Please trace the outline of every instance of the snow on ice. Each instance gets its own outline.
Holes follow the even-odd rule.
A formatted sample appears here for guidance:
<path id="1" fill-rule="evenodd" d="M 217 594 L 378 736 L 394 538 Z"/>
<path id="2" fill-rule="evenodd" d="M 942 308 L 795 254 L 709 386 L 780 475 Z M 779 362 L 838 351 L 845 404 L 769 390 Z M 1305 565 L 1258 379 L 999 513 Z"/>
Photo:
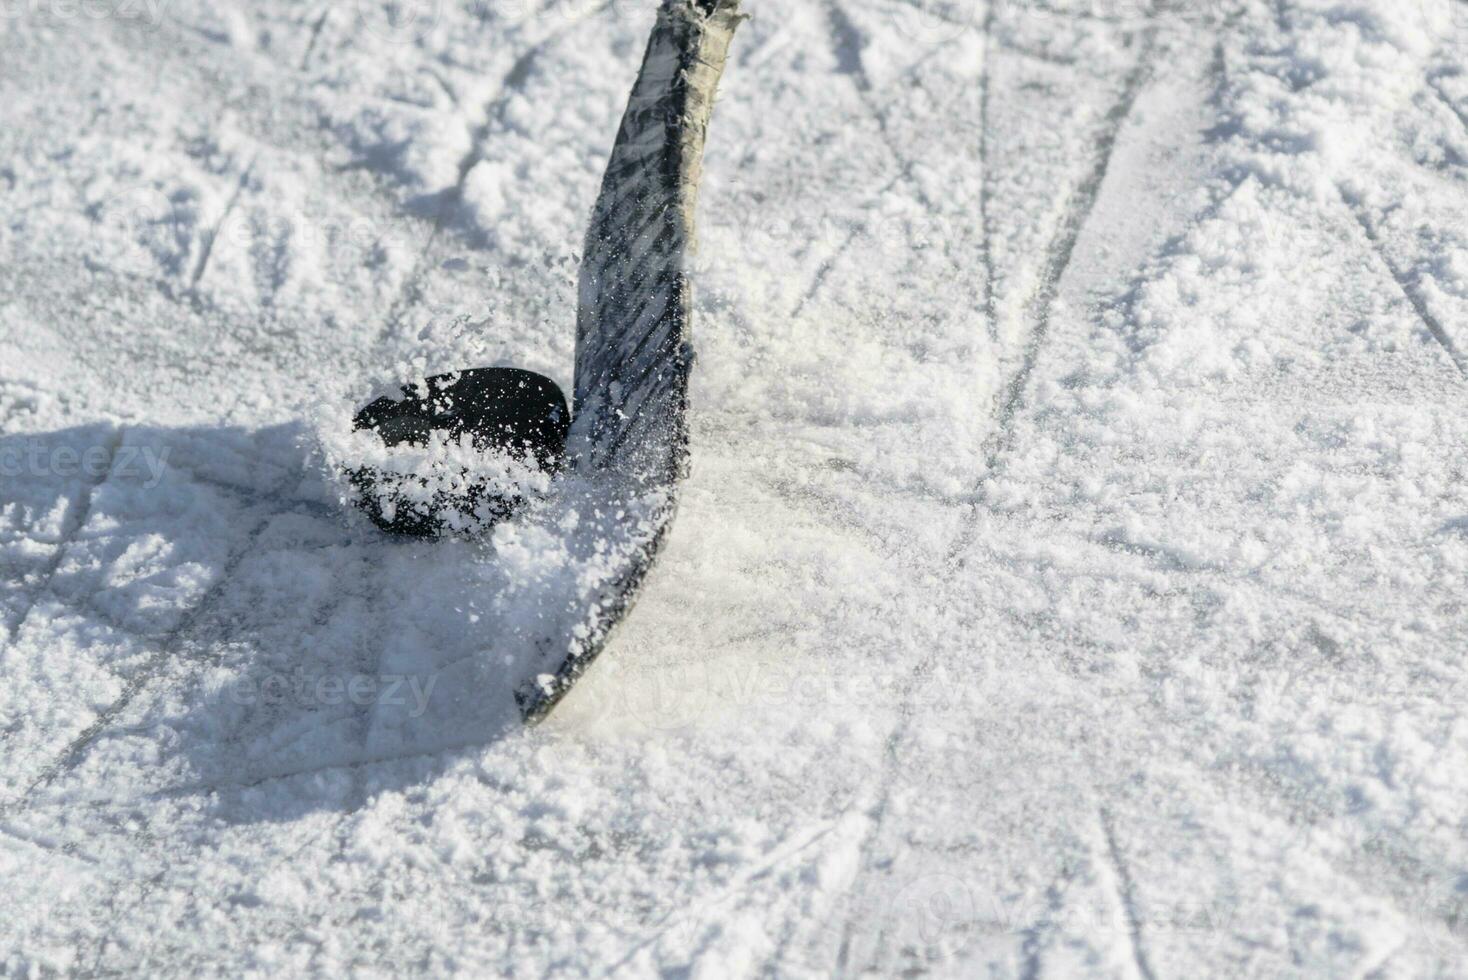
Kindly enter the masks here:
<path id="1" fill-rule="evenodd" d="M 594 558 L 558 552 L 569 512 L 440 543 L 387 539 L 347 505 L 331 461 L 353 407 L 398 380 L 476 365 L 522 365 L 570 389 L 579 242 L 656 7 L 652 0 L 224 5 L 182 0 L 95 5 L 23 0 L 0 15 L 0 882 L 0 973 L 330 973 L 348 971 L 537 975 L 1460 976 L 1468 967 L 1468 10 L 1462 0 L 943 0 L 748 0 L 710 132 L 700 201 L 691 474 L 667 548 L 614 644 L 543 727 L 507 725 L 501 634 L 516 591 L 595 572 Z"/>

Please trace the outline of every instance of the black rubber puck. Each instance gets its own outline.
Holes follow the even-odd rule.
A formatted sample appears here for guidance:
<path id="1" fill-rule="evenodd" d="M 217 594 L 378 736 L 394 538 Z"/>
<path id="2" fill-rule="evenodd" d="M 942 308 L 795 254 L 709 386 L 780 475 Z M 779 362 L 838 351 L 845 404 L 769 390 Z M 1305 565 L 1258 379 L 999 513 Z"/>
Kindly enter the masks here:
<path id="1" fill-rule="evenodd" d="M 362 408 L 354 418 L 354 429 L 374 431 L 388 447 L 410 445 L 427 447 L 433 432 L 443 432 L 455 443 L 467 433 L 476 449 L 503 453 L 553 474 L 562 468 L 570 419 L 566 401 L 557 384 L 540 374 L 515 368 L 477 368 L 430 377 L 402 387 L 403 398 L 381 397 Z M 358 492 L 358 503 L 377 526 L 391 533 L 433 537 L 448 530 L 451 509 L 483 526 L 508 517 L 524 500 L 498 493 L 485 485 L 471 483 L 463 492 L 434 494 L 430 501 L 402 499 L 393 488 L 393 481 L 369 467 L 352 471 L 351 479 Z"/>

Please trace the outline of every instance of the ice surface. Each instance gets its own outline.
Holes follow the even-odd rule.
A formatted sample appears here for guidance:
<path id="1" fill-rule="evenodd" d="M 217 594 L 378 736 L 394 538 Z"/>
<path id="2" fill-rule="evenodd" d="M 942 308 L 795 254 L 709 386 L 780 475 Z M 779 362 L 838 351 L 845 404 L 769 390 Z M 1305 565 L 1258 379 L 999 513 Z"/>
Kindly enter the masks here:
<path id="1" fill-rule="evenodd" d="M 1218 3 L 749 0 L 710 133 L 700 211 L 690 476 L 664 556 L 614 644 L 541 730 L 519 729 L 510 691 L 529 654 L 506 639 L 606 568 L 606 556 L 566 551 L 565 523 L 597 519 L 592 507 L 550 504 L 478 541 L 386 539 L 343 502 L 325 453 L 353 407 L 395 381 L 473 365 L 523 365 L 570 389 L 578 249 L 653 14 L 653 3 L 206 4 L 188 0 L 95 7 L 33 0 L 5 9 L 0 52 L 0 678 L 0 973 L 401 971 L 609 975 L 1459 975 L 1468 970 L 1468 670 L 1468 8 L 1459 0 L 1230 0 Z"/>

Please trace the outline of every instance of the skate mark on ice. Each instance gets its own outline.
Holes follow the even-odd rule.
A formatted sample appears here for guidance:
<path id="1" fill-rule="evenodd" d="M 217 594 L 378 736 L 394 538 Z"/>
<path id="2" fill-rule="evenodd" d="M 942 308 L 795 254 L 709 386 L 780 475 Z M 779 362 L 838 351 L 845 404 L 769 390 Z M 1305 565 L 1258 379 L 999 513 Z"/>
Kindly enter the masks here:
<path id="1" fill-rule="evenodd" d="M 1458 77 L 1461 73 L 1459 68 L 1433 70 L 1427 77 L 1426 84 L 1435 96 L 1457 119 L 1464 129 L 1465 134 L 1468 134 L 1468 113 L 1455 102 L 1442 87 L 1440 80 L 1445 77 Z"/>
<path id="2" fill-rule="evenodd" d="M 155 648 L 129 676 L 121 693 L 97 714 L 96 718 L 50 762 L 40 772 L 14 801 L 0 806 L 0 814 L 27 806 L 32 795 L 80 763 L 91 745 L 133 701 L 179 651 L 195 627 L 225 593 L 235 571 L 252 554 L 259 539 L 274 518 L 272 514 L 258 522 L 252 529 L 239 549 L 225 564 L 218 579 L 170 631 L 157 641 Z"/>
<path id="3" fill-rule="evenodd" d="M 105 900 L 109 914 L 106 927 L 93 945 L 92 965 L 86 975 L 96 976 L 103 973 L 103 960 L 108 947 L 115 947 L 119 928 L 126 913 L 138 908 L 162 885 L 167 872 L 166 866 L 139 882 L 126 884 L 136 886 L 137 892 L 133 899 L 124 906 L 120 905 L 121 892 L 109 891 Z M 157 849 L 156 840 L 149 834 L 149 843 L 153 850 Z M 167 889 L 177 894 L 179 889 Z"/>
<path id="4" fill-rule="evenodd" d="M 208 477 L 193 471 L 189 476 L 190 483 L 206 486 L 237 499 L 244 506 L 270 505 L 274 517 L 301 516 L 337 525 L 342 523 L 342 513 L 338 507 L 304 499 L 289 500 L 283 491 L 272 491 L 261 494 L 249 487 Z M 98 603 L 95 594 L 71 599 L 51 592 L 51 597 L 69 610 L 83 612 L 117 633 L 144 644 L 155 642 L 156 637 L 118 620 L 113 611 Z M 50 590 L 50 582 L 54 575 L 55 568 L 31 598 L 26 613 Z M 110 451 L 114 452 L 123 437 L 119 432 Z M 79 524 L 67 544 L 75 543 L 75 533 L 81 529 Z M 105 477 L 93 485 L 91 493 L 105 481 Z M 336 547 L 331 543 L 322 547 Z M 54 564 L 59 564 L 59 553 Z"/>
<path id="5" fill-rule="evenodd" d="M 868 222 L 860 221 L 853 226 L 830 256 L 822 262 L 812 280 L 791 312 L 790 317 L 795 318 L 799 316 L 810 301 L 818 295 L 829 275 L 866 228 Z M 863 203 L 868 204 L 883 196 L 900 182 L 910 176 L 907 172 L 902 171 L 890 179 Z"/>
<path id="6" fill-rule="evenodd" d="M 600 975 L 604 978 L 611 977 L 630 963 L 636 955 L 676 929 L 696 925 L 705 911 L 724 904 L 748 890 L 754 884 L 825 838 L 840 825 L 844 813 L 822 821 L 812 828 L 777 846 L 754 866 L 734 876 L 733 880 L 710 896 L 699 901 L 691 909 L 677 904 L 656 922 L 649 933 L 630 947 Z"/>
<path id="7" fill-rule="evenodd" d="M 299 64 L 299 69 L 303 71 L 307 70 L 324 28 L 331 12 L 330 6 L 325 6 L 317 17 L 312 26 L 308 44 Z"/>
<path id="8" fill-rule="evenodd" d="M 1438 853 L 1424 857 L 1401 848 L 1395 861 L 1376 855 L 1368 848 L 1355 848 L 1340 856 L 1332 847 L 1325 854 L 1308 838 L 1314 828 L 1327 827 L 1344 816 L 1341 808 L 1328 805 L 1317 787 L 1290 777 L 1289 769 L 1265 765 L 1252 758 L 1220 758 L 1210 764 L 1198 758 L 1195 752 L 1183 752 L 1173 759 L 1196 772 L 1225 798 L 1283 826 L 1298 829 L 1304 843 L 1296 846 L 1322 861 L 1334 875 L 1356 887 L 1362 895 L 1391 907 L 1405 920 L 1433 929 L 1436 938 L 1460 948 L 1468 948 L 1460 910 L 1451 905 L 1424 903 L 1422 892 L 1424 879 L 1450 877 L 1443 869 L 1455 868 L 1460 862 L 1450 854 Z M 1146 699 L 1136 702 L 1139 710 L 1153 710 L 1165 723 L 1176 720 L 1165 712 L 1157 712 L 1156 703 Z M 1419 870 L 1415 874 L 1402 866 L 1406 862 Z"/>
<path id="9" fill-rule="evenodd" d="M 126 431 L 120 428 L 111 434 L 105 444 L 109 462 L 106 470 L 97 477 L 89 479 L 68 511 L 63 521 L 61 535 L 54 553 L 46 564 L 34 590 L 27 597 L 24 606 L 5 625 L 4 638 L 7 644 L 15 642 L 36 606 L 49 591 L 69 547 L 84 527 L 89 517 L 95 493 L 111 474 L 118 450 Z"/>
<path id="10" fill-rule="evenodd" d="M 997 345 L 999 339 L 993 251 L 994 228 L 992 198 L 990 129 L 993 80 L 992 72 L 993 36 L 995 5 L 991 0 L 984 20 L 980 84 L 979 187 L 980 258 L 985 281 L 984 291 L 985 319 L 988 339 Z"/>
<path id="11" fill-rule="evenodd" d="M 1117 142 L 1150 73 L 1156 42 L 1156 26 L 1149 26 L 1142 32 L 1142 49 L 1131 72 L 1125 78 L 1120 97 L 1104 118 L 1091 169 L 1071 194 L 1043 266 L 1039 285 L 1030 303 L 1034 325 L 1025 346 L 1021 364 L 1004 388 L 993 431 L 983 446 L 984 470 L 974 490 L 970 507 L 976 507 L 979 488 L 992 477 L 1013 441 L 1015 420 L 1034 369 L 1049 332 L 1054 303 L 1058 298 L 1060 286 L 1069 268 L 1078 240 L 1095 206 L 1108 173 Z M 967 522 L 948 553 L 949 562 L 961 561 L 962 551 L 972 542 L 972 522 Z"/>
<path id="12" fill-rule="evenodd" d="M 1120 133 L 1150 72 L 1155 46 L 1155 26 L 1149 24 L 1142 33 L 1142 48 L 1133 67 L 1124 80 L 1120 97 L 1106 117 L 1097 141 L 1093 166 L 1072 194 L 1048 253 L 1044 276 L 1033 304 L 1037 316 L 1022 366 L 1010 382 L 996 422 L 996 434 L 988 441 L 984 481 L 989 477 L 1012 438 L 1012 424 L 1047 331 L 1050 312 L 1082 229 L 1098 198 Z M 897 773 L 899 752 L 914 719 L 912 699 L 920 679 L 934 668 L 934 658 L 925 658 L 910 672 L 902 688 L 898 723 L 886 741 L 887 760 L 880 778 L 880 788 L 868 832 L 860 844 L 858 863 L 864 873 L 872 868 L 872 847 L 884 821 Z M 838 973 L 847 973 L 856 925 L 855 917 L 845 922 L 836 968 Z M 966 521 L 948 552 L 947 564 L 958 560 L 974 535 L 973 524 Z"/>
<path id="13" fill-rule="evenodd" d="M 785 963 L 788 952 L 795 943 L 801 926 L 810 924 L 798 916 L 792 916 L 787 919 L 775 949 L 765 960 L 764 968 L 760 975 L 779 975 L 781 966 Z M 834 819 L 838 821 L 851 811 L 852 805 L 848 803 Z M 844 935 L 842 954 L 849 959 L 846 949 L 847 941 Z M 832 975 L 841 976 L 839 967 Z M 796 790 L 791 786 L 791 793 Z"/>
<path id="14" fill-rule="evenodd" d="M 1053 939 L 1065 908 L 1066 896 L 1076 874 L 1076 869 L 1066 862 L 1046 891 L 1046 918 L 1023 929 L 1021 980 L 1039 980 L 1043 975 L 1043 962 L 1045 953 Z"/>
<path id="15" fill-rule="evenodd" d="M 401 327 L 403 317 L 421 300 L 423 289 L 423 279 L 431 265 L 436 247 L 443 232 L 461 209 L 468 177 L 474 166 L 484 159 L 485 142 L 493 125 L 498 120 L 509 100 L 523 84 L 542 49 L 548 40 L 530 48 L 516 60 L 502 81 L 499 92 L 486 109 L 486 119 L 472 134 L 470 148 L 458 163 L 455 184 L 440 193 L 432 224 L 423 246 L 389 311 L 376 341 L 379 348 Z"/>
<path id="16" fill-rule="evenodd" d="M 929 668 L 929 662 L 925 661 L 907 675 L 899 698 L 901 706 L 898 723 L 884 743 L 885 755 L 877 801 L 870 814 L 870 822 L 858 848 L 858 872 L 853 882 L 873 870 L 872 848 L 885 820 L 891 801 L 892 792 L 898 770 L 900 749 L 907 736 L 913 717 L 911 705 L 919 676 Z M 849 971 L 852 942 L 856 931 L 856 916 L 852 915 L 844 923 L 835 971 L 837 975 L 847 975 Z"/>
<path id="17" fill-rule="evenodd" d="M 534 44 L 518 57 L 504 76 L 495 95 L 486 106 L 483 122 L 472 130 L 470 148 L 460 160 L 454 184 L 439 193 L 431 228 L 423 246 L 389 311 L 375 342 L 379 349 L 401 328 L 403 319 L 422 298 L 424 277 L 431 266 L 437 245 L 446 229 L 456 220 L 462 207 L 468 178 L 474 167 L 484 160 L 490 138 L 497 124 L 503 123 L 510 100 L 522 90 L 538 58 L 583 22 L 577 21 L 562 27 Z M 605 0 L 583 18 L 589 21 L 607 10 L 617 0 Z"/>
<path id="18" fill-rule="evenodd" d="M 229 792 L 249 790 L 272 783 L 303 778 L 336 771 L 354 772 L 366 767 L 412 762 L 441 765 L 451 763 L 453 754 L 483 749 L 499 740 L 500 732 L 490 737 L 439 742 L 407 751 L 342 759 L 295 768 L 248 774 L 238 779 L 211 779 L 160 788 L 125 797 L 82 799 L 73 798 L 32 800 L 25 808 L 28 812 L 57 807 L 88 806 L 98 808 L 131 810 L 146 803 L 186 799 L 197 796 L 219 796 Z M 358 811 L 371 800 L 352 800 L 341 812 L 345 814 Z"/>
<path id="19" fill-rule="evenodd" d="M 1363 895 L 1393 907 L 1405 920 L 1428 923 L 1448 935 L 1455 946 L 1468 947 L 1460 913 L 1450 906 L 1425 907 L 1422 900 L 1423 879 L 1434 876 L 1441 881 L 1460 862 L 1450 853 L 1422 854 L 1419 849 L 1396 848 L 1396 860 L 1373 854 L 1369 848 L 1352 848 L 1342 852 L 1330 844 L 1323 852 L 1309 836 L 1315 828 L 1330 828 L 1350 813 L 1351 801 L 1336 787 L 1318 782 L 1296 765 L 1288 740 L 1281 744 L 1277 733 L 1252 750 L 1267 753 L 1260 758 L 1247 748 L 1211 752 L 1208 758 L 1202 758 L 1196 741 L 1167 757 L 1165 761 L 1193 771 L 1231 807 L 1238 806 L 1300 834 L 1301 841 L 1288 847 L 1305 850 L 1330 868 L 1331 872 L 1358 888 Z M 1126 709 L 1148 719 L 1149 724 L 1188 734 L 1197 733 L 1198 716 L 1141 694 L 1126 701 Z M 1135 897 L 1135 884 L 1117 846 L 1113 814 L 1104 807 L 1098 812 L 1113 866 L 1128 873 L 1117 875 L 1121 889 Z M 1308 722 L 1302 722 L 1300 732 L 1314 732 Z M 1433 705 L 1452 702 L 1435 696 Z M 1344 702 L 1354 710 L 1359 703 L 1352 699 Z"/>
<path id="20" fill-rule="evenodd" d="M 1013 436 L 1012 425 L 1042 347 L 1048 336 L 1053 307 L 1082 231 L 1099 197 L 1121 129 L 1130 115 L 1149 70 L 1153 38 L 1150 31 L 1137 65 L 1125 80 L 1121 97 L 1105 118 L 1091 170 L 1072 193 L 1047 253 L 1036 294 L 1031 301 L 1034 325 L 1026 345 L 1023 362 L 1007 386 L 996 423 L 998 431 L 986 454 L 986 475 L 994 469 L 998 457 L 1008 448 Z"/>
<path id="21" fill-rule="evenodd" d="M 1062 9 L 1034 0 L 1025 4 L 1025 8 L 1028 12 L 1056 18 L 1063 21 L 1075 23 L 1087 23 L 1111 25 L 1126 25 L 1134 23 L 1135 19 L 1119 15 L 1111 15 L 1095 12 L 1099 4 L 1091 3 L 1082 5 L 1081 9 Z M 1150 8 L 1146 13 L 1154 13 L 1156 8 Z M 1000 2 L 1000 0 L 991 0 L 991 2 Z"/>
<path id="22" fill-rule="evenodd" d="M 1414 311 L 1463 377 L 1468 378 L 1468 355 L 1458 349 L 1441 322 L 1430 310 L 1416 283 L 1390 258 L 1363 204 L 1343 188 L 1338 186 L 1338 192 L 1376 255 Z"/>
<path id="23" fill-rule="evenodd" d="M 497 740 L 497 736 L 486 739 L 479 738 L 440 743 L 405 752 L 362 756 L 354 759 L 338 760 L 328 763 L 254 775 L 238 781 L 210 782 L 163 789 L 150 794 L 148 798 L 178 798 L 203 794 L 218 794 L 229 791 L 246 790 L 268 783 L 300 778 L 338 770 L 346 770 L 355 773 L 365 768 L 419 760 L 429 763 L 444 763 L 451 754 L 484 748 Z M 345 813 L 358 811 L 370 801 L 363 795 L 353 799 Z M 360 789 L 354 786 L 354 793 Z"/>
<path id="24" fill-rule="evenodd" d="M 387 631 L 382 594 L 388 577 L 383 563 L 379 563 L 371 580 L 371 587 L 367 599 L 375 626 L 372 634 L 373 642 L 367 656 L 359 659 L 358 666 L 367 676 L 380 677 L 385 656 Z M 366 757 L 368 745 L 375 722 L 376 697 L 361 706 L 355 720 L 355 739 L 360 754 Z M 348 812 L 356 812 L 368 803 L 368 780 L 362 766 L 351 768 L 352 788 Z M 374 593 L 379 601 L 372 601 Z"/>
<path id="25" fill-rule="evenodd" d="M 169 850 L 174 841 L 168 837 L 160 838 L 147 826 L 134 837 L 134 843 L 158 864 L 158 871 L 135 883 L 137 892 L 129 897 L 118 891 L 110 892 L 106 898 L 108 912 L 107 925 L 92 945 L 92 963 L 87 976 L 126 972 L 135 973 L 142 972 L 136 962 L 104 970 L 104 961 L 109 949 L 128 949 L 128 944 L 119 945 L 116 941 L 119 929 L 126 917 L 142 908 L 149 898 L 158 893 L 178 899 L 184 906 L 198 901 L 198 890 L 191 878 L 181 883 L 168 882 L 170 873 L 191 869 L 193 865 L 181 864 Z M 306 834 L 301 844 L 256 870 L 255 881 L 264 880 L 280 868 L 292 865 L 309 846 L 318 842 L 319 838 Z M 185 952 L 176 946 L 162 948 L 160 943 L 151 943 L 142 955 L 155 956 L 163 949 L 174 953 Z M 292 916 L 293 933 L 299 934 L 300 920 Z M 335 831 L 340 834 L 346 822 L 343 818 Z M 186 972 L 206 972 L 201 968 Z"/>
<path id="26" fill-rule="evenodd" d="M 1135 884 L 1130 870 L 1118 845 L 1111 815 L 1108 809 L 1103 806 L 1098 809 L 1098 816 L 1106 848 L 1106 855 L 1113 874 L 1115 890 L 1126 918 L 1130 946 L 1134 963 L 1139 974 L 1146 980 L 1157 980 L 1146 953 L 1142 929 L 1142 921 L 1138 911 L 1135 893 Z"/>
<path id="27" fill-rule="evenodd" d="M 893 6 L 908 8 L 917 10 L 921 16 L 945 27 L 953 29 L 956 34 L 971 29 L 973 25 L 971 20 L 959 20 L 941 14 L 930 8 L 930 4 L 925 0 L 889 0 Z"/>
<path id="28" fill-rule="evenodd" d="M 857 221 L 819 267 L 810 284 L 792 310 L 790 317 L 798 316 L 821 289 L 830 273 L 868 226 L 868 220 Z M 874 191 L 867 194 L 856 204 L 855 211 L 860 213 L 884 196 L 900 182 L 913 180 L 911 170 L 915 164 L 894 152 L 901 169 Z M 905 70 L 900 78 L 901 83 L 911 82 L 922 67 L 953 44 L 954 38 L 939 44 Z M 899 95 L 885 105 L 879 106 L 869 103 L 870 110 L 880 122 L 903 98 Z M 939 109 L 939 116 L 945 112 L 948 106 L 962 98 L 960 93 Z"/>
<path id="29" fill-rule="evenodd" d="M 933 203 L 922 186 L 912 176 L 918 163 L 901 151 L 887 124 L 889 114 L 902 99 L 896 98 L 885 105 L 879 105 L 870 98 L 874 87 L 855 40 L 861 36 L 838 0 L 831 0 L 826 6 L 832 37 L 838 42 L 833 53 L 843 72 L 852 76 L 854 85 L 877 124 L 884 143 L 899 166 L 897 175 L 863 200 L 862 207 L 882 197 L 899 183 L 905 183 L 913 189 L 921 203 L 931 210 Z M 981 119 L 980 132 L 980 196 L 981 254 L 988 285 L 985 302 L 991 339 L 997 339 L 997 325 L 994 321 L 995 298 L 993 294 L 992 241 L 993 233 L 991 183 L 989 179 L 989 132 L 991 85 L 991 58 L 996 47 L 1023 57 L 1063 67 L 1075 67 L 1075 62 L 1034 50 L 1013 42 L 995 40 L 993 33 L 996 16 L 995 7 L 992 3 L 979 27 L 984 37 L 982 72 L 980 82 Z M 829 257 L 821 263 L 811 283 L 790 315 L 798 316 L 823 287 L 829 275 L 870 224 L 863 220 L 847 233 Z M 953 44 L 956 39 L 950 38 L 905 71 L 901 80 L 910 81 L 919 69 L 937 52 Z M 1100 19 L 1100 23 L 1115 24 L 1122 20 Z M 937 114 L 941 115 L 947 110 L 945 105 Z"/>
<path id="30" fill-rule="evenodd" d="M 36 838 L 8 824 L 0 823 L 0 834 L 45 852 L 95 866 L 101 866 L 101 862 L 97 859 L 81 852 L 78 845 L 72 841 L 58 844 L 54 842 Z"/>
<path id="31" fill-rule="evenodd" d="M 423 70 L 440 88 L 453 106 L 457 108 L 462 106 L 462 98 L 458 91 L 441 71 L 428 65 Z"/>
<path id="32" fill-rule="evenodd" d="M 995 42 L 1004 51 L 1030 60 L 1055 67 L 1073 69 L 1079 68 L 1087 74 L 1092 74 L 1084 65 L 1080 65 L 1076 59 L 1070 56 L 1058 55 L 1017 42 L 1011 39 L 1004 39 Z"/>
<path id="33" fill-rule="evenodd" d="M 236 498 L 243 505 L 268 505 L 274 508 L 278 516 L 297 514 L 308 516 L 333 524 L 343 524 L 343 512 L 339 506 L 303 498 L 290 499 L 286 494 L 285 486 L 262 493 L 248 486 L 209 477 L 195 471 L 189 474 L 189 482 L 209 487 Z"/>
<path id="34" fill-rule="evenodd" d="M 110 17 L 103 22 L 111 29 L 111 42 L 132 57 L 160 64 L 170 83 L 180 86 L 187 102 L 207 117 L 227 114 L 250 143 L 309 156 L 322 167 L 314 179 L 331 197 L 346 202 L 367 197 L 398 212 L 405 210 L 399 194 L 401 184 L 389 180 L 367 160 L 335 162 L 344 145 L 331 137 L 332 121 L 304 108 L 309 102 L 310 82 L 303 88 L 301 77 L 288 69 L 262 72 L 260 59 L 244 56 L 231 46 L 206 41 L 201 49 L 197 32 L 171 18 L 160 21 L 156 29 L 142 32 L 127 29 L 128 18 Z M 370 179 L 365 183 L 339 181 L 335 177 L 353 171 L 364 171 Z M 241 101 L 239 85 L 231 79 L 247 79 L 251 97 Z M 409 234 L 417 229 L 393 223 L 386 234 Z"/>
<path id="35" fill-rule="evenodd" d="M 190 290 L 197 291 L 199 284 L 207 269 L 217 237 L 235 209 L 252 173 L 255 163 L 253 158 L 243 170 L 230 197 L 227 202 L 223 211 L 214 225 L 205 231 L 201 240 L 201 252 L 190 279 Z"/>
<path id="36" fill-rule="evenodd" d="M 1102 536 L 1082 539 L 1122 555 L 1141 560 L 1145 567 L 1159 572 L 1184 576 L 1185 582 L 1169 584 L 1170 588 L 1191 594 L 1206 594 L 1221 585 L 1228 589 L 1257 593 L 1262 601 L 1269 597 L 1297 604 L 1303 610 L 1295 613 L 1303 623 L 1314 613 L 1348 629 L 1366 623 L 1386 629 L 1394 622 L 1389 618 L 1365 613 L 1358 608 L 1337 606 L 1297 588 L 1264 579 L 1250 568 L 1200 562 L 1189 565 L 1179 563 L 1176 556 L 1148 545 Z M 1035 581 L 1045 582 L 1045 575 L 1057 573 L 1071 580 L 1091 579 L 1100 582 L 1126 581 L 1140 588 L 1147 588 L 1150 582 L 1129 568 L 1108 567 L 1103 570 L 1061 566 L 1053 560 L 998 550 L 986 545 L 986 555 L 995 562 L 1016 570 L 1031 569 Z M 1004 614 L 1022 630 L 1033 631 L 1043 627 L 1043 621 L 1029 616 L 1020 618 L 1007 609 Z"/>
<path id="37" fill-rule="evenodd" d="M 818 268 L 810 283 L 790 313 L 791 318 L 797 317 L 820 292 L 830 274 L 870 225 L 870 220 L 864 219 L 856 222 Z M 899 171 L 873 192 L 865 197 L 856 207 L 859 213 L 881 198 L 900 183 L 906 182 L 917 188 L 912 174 L 915 163 L 903 163 L 902 157 L 898 157 Z M 956 101 L 962 97 L 961 93 L 950 101 Z"/>
<path id="38" fill-rule="evenodd" d="M 356 760 L 346 763 L 311 767 L 284 774 L 235 783 L 218 783 L 150 792 L 123 800 L 82 801 L 82 806 L 118 808 L 130 812 L 144 802 L 183 798 L 200 793 L 220 793 L 233 789 L 246 790 L 280 778 L 291 778 L 344 768 L 353 770 L 372 765 L 419 759 L 430 765 L 442 765 L 444 753 L 460 747 L 448 746 L 431 750 Z M 108 898 L 109 926 L 98 939 L 93 952 L 93 972 L 100 972 L 105 954 L 118 926 L 126 915 L 142 907 L 149 897 L 159 892 L 188 900 L 196 897 L 192 882 L 172 883 L 166 880 L 176 866 L 162 851 L 169 841 L 160 839 L 146 826 L 134 839 L 140 847 L 152 852 L 151 856 L 162 864 L 158 871 L 138 882 L 138 892 L 123 905 L 115 896 Z M 344 854 L 350 842 L 348 835 L 352 825 L 348 818 L 361 809 L 367 801 L 337 813 L 334 829 L 327 840 L 307 834 L 299 845 L 264 865 L 257 875 L 262 879 L 278 868 L 291 866 L 305 850 L 313 845 L 325 847 L 333 843 L 336 857 Z M 279 923 L 286 932 L 299 932 L 300 925 L 287 911 Z M 41 805 L 77 806 L 78 800 L 67 799 Z M 345 926 L 347 918 L 329 920 L 334 927 Z M 464 748 L 478 747 L 482 742 L 465 743 Z M 353 904 L 351 915 L 359 914 L 360 908 Z M 510 787 L 498 786 L 507 793 Z M 488 782 L 481 773 L 480 780 Z"/>
<path id="39" fill-rule="evenodd" d="M 840 0 L 828 0 L 824 5 L 831 30 L 832 52 L 842 72 L 850 76 L 858 96 L 877 126 L 884 145 L 899 166 L 899 172 L 910 177 L 917 163 L 903 152 L 889 129 L 888 114 L 901 97 L 885 105 L 879 105 L 872 99 L 873 83 L 861 54 L 862 34 L 850 17 Z M 920 183 L 914 180 L 909 183 L 922 205 L 930 211 L 934 210 L 934 204 Z M 926 89 L 919 87 L 919 91 L 926 93 Z"/>

